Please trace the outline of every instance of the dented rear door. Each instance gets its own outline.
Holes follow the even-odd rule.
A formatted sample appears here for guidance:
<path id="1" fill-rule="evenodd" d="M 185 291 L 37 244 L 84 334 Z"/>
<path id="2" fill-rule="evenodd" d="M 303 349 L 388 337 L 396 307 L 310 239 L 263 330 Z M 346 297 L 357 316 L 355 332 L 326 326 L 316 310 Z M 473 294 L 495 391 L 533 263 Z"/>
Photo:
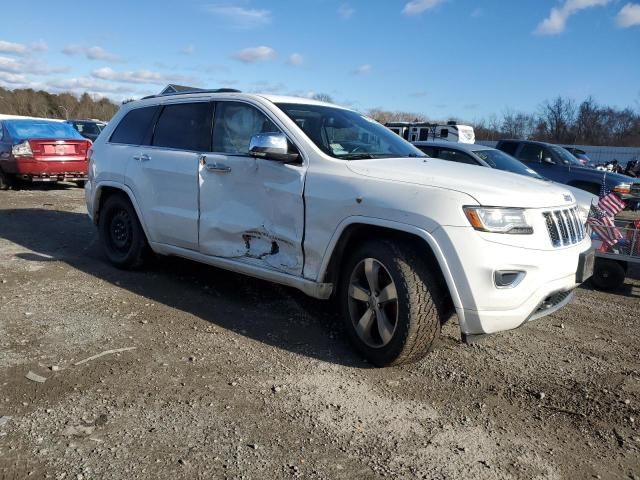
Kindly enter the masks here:
<path id="1" fill-rule="evenodd" d="M 213 153 L 202 155 L 199 164 L 200 213 L 199 218 L 199 247 L 202 254 L 231 259 L 301 276 L 304 262 L 302 247 L 304 228 L 304 210 L 303 195 L 305 167 L 249 157 L 248 152 L 249 138 L 256 133 L 279 130 L 264 113 L 248 103 L 231 101 L 216 103 L 213 136 Z"/>

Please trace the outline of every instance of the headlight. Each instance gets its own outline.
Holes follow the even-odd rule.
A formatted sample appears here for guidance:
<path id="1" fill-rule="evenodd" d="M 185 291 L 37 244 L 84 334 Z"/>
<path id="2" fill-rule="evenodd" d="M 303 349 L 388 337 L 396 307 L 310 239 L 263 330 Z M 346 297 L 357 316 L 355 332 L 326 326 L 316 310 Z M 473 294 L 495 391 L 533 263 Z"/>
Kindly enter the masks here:
<path id="1" fill-rule="evenodd" d="M 579 205 L 578 205 L 577 209 L 577 213 L 583 225 L 586 224 L 587 219 L 589 214 L 589 210 Z"/>
<path id="2" fill-rule="evenodd" d="M 614 192 L 622 194 L 626 194 L 630 193 L 631 185 L 626 183 L 622 183 L 613 188 Z"/>
<path id="3" fill-rule="evenodd" d="M 474 229 L 481 231 L 508 234 L 533 234 L 533 228 L 528 222 L 524 209 L 516 208 L 476 207 L 462 207 L 467 218 Z"/>

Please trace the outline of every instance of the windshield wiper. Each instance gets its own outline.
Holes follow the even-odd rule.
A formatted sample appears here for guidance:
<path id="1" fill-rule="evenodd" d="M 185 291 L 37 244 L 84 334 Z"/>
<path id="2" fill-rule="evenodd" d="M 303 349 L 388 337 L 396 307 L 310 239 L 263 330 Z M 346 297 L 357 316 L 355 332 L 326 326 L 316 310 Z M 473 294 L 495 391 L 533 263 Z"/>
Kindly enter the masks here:
<path id="1" fill-rule="evenodd" d="M 360 153 L 352 153 L 338 156 L 338 158 L 343 159 L 351 160 L 364 159 L 371 159 L 378 158 L 370 153 L 366 153 L 362 152 Z"/>

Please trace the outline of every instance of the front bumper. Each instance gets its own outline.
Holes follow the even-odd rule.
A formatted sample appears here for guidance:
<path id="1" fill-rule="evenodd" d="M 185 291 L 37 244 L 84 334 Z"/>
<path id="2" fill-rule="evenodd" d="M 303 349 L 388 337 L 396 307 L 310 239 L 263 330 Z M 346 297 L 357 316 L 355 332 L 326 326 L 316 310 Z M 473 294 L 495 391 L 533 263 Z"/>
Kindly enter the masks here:
<path id="1" fill-rule="evenodd" d="M 461 305 L 456 305 L 463 335 L 482 335 L 516 328 L 528 321 L 542 317 L 564 306 L 570 299 L 570 293 L 578 284 L 576 277 L 581 253 L 589 251 L 591 244 L 588 238 L 569 247 L 537 249 L 505 244 L 498 241 L 518 241 L 517 236 L 501 236 L 497 234 L 482 234 L 469 227 L 443 227 L 433 232 L 434 238 L 440 246 L 452 275 Z M 525 272 L 524 278 L 513 288 L 498 288 L 494 281 L 494 273 L 499 270 Z"/>

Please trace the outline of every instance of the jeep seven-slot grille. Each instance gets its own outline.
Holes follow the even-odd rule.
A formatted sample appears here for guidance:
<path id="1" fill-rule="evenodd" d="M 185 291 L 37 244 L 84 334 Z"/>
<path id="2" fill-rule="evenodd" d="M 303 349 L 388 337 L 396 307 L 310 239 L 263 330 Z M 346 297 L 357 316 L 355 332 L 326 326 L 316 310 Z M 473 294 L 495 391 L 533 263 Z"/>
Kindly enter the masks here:
<path id="1" fill-rule="evenodd" d="M 577 208 L 573 208 L 549 211 L 543 213 L 548 231 L 553 247 L 560 247 L 575 244 L 583 240 L 585 236 L 585 228 L 578 214 Z"/>

